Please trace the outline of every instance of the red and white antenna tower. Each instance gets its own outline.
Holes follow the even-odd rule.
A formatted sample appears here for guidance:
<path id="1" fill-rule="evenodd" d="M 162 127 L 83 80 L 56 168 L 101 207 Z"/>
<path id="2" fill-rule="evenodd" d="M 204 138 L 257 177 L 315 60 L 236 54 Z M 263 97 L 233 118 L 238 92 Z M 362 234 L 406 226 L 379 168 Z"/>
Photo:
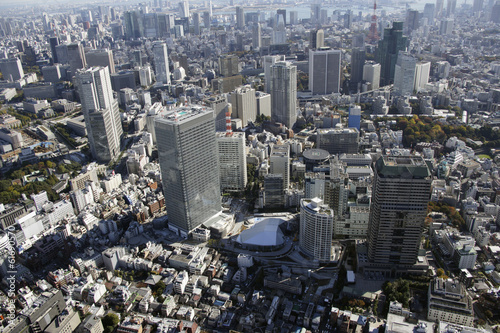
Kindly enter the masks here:
<path id="1" fill-rule="evenodd" d="M 372 43 L 378 41 L 379 39 L 379 37 L 377 29 L 377 25 L 376 6 L 376 0 L 374 0 L 373 13 L 372 17 L 371 24 L 368 36 L 368 41 Z"/>

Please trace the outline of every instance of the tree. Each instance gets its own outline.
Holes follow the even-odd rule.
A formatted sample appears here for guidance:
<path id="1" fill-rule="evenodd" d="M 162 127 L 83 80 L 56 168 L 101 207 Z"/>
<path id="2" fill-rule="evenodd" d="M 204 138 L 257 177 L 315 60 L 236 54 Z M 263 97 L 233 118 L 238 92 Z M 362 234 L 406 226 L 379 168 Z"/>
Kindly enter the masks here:
<path id="1" fill-rule="evenodd" d="M 112 327 L 112 329 L 117 326 L 119 322 L 119 318 L 117 314 L 110 312 L 107 315 L 102 318 L 102 323 L 104 327 Z"/>

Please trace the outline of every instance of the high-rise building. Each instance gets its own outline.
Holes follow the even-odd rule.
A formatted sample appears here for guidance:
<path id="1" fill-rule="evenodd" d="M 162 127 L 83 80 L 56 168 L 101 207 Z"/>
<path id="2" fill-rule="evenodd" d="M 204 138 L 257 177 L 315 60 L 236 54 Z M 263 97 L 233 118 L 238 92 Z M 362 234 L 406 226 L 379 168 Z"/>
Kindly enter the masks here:
<path id="1" fill-rule="evenodd" d="M 83 68 L 87 67 L 86 59 L 83 46 L 80 42 L 75 43 L 67 44 L 67 48 L 68 58 L 72 75 L 75 75 L 76 71 Z"/>
<path id="2" fill-rule="evenodd" d="M 96 66 L 109 67 L 110 74 L 115 73 L 115 66 L 113 58 L 113 54 L 112 50 L 104 49 L 100 49 L 98 50 L 91 50 L 86 53 L 86 58 L 87 66 L 92 67 Z"/>
<path id="3" fill-rule="evenodd" d="M 440 35 L 451 35 L 454 27 L 454 20 L 452 19 L 442 19 L 440 23 L 440 32 L 439 30 Z"/>
<path id="4" fill-rule="evenodd" d="M 341 69 L 341 50 L 333 50 L 329 48 L 321 48 L 319 49 L 309 51 L 309 88 L 314 95 L 323 95 L 335 93 L 340 93 Z"/>
<path id="5" fill-rule="evenodd" d="M 169 218 L 169 227 L 178 229 L 182 234 L 186 235 L 199 226 L 213 219 L 221 212 L 220 181 L 215 129 L 214 115 L 213 110 L 195 105 L 190 105 L 177 108 L 172 111 L 162 114 L 155 119 L 155 130 L 166 206 Z"/>
<path id="6" fill-rule="evenodd" d="M 49 40 L 50 47 L 52 55 L 52 62 L 54 63 L 58 63 L 57 53 L 56 50 L 56 46 L 59 45 L 59 38 L 57 37 L 51 37 Z"/>
<path id="7" fill-rule="evenodd" d="M 311 23 L 316 24 L 320 23 L 321 15 L 321 4 L 319 3 L 312 3 L 311 6 L 311 16 L 310 14 Z"/>
<path id="8" fill-rule="evenodd" d="M 436 6 L 435 17 L 441 17 L 439 16 L 443 15 L 444 0 L 436 0 Z"/>
<path id="9" fill-rule="evenodd" d="M 168 55 L 166 43 L 160 42 L 154 42 L 153 45 L 153 52 L 155 67 L 156 81 L 166 84 L 170 84 L 170 75 Z"/>
<path id="10" fill-rule="evenodd" d="M 276 15 L 275 24 L 272 34 L 272 43 L 273 45 L 286 44 L 286 32 L 284 20 L 282 15 Z"/>
<path id="11" fill-rule="evenodd" d="M 273 55 L 269 56 L 264 56 L 262 61 L 263 61 L 264 74 L 265 84 L 265 92 L 269 94 L 271 90 L 271 66 L 275 64 L 278 61 L 283 61 L 285 60 L 285 56 L 276 55 Z"/>
<path id="12" fill-rule="evenodd" d="M 221 76 L 228 77 L 236 75 L 239 73 L 239 59 L 237 56 L 233 55 L 222 55 L 219 59 L 219 72 Z"/>
<path id="13" fill-rule="evenodd" d="M 366 63 L 363 68 L 363 80 L 371 84 L 371 89 L 373 90 L 378 89 L 380 85 L 380 81 L 381 65 L 372 61 Z"/>
<path id="14" fill-rule="evenodd" d="M 256 49 L 261 47 L 261 27 L 260 23 L 256 22 L 255 22 L 252 27 L 252 46 L 255 50 Z"/>
<path id="15" fill-rule="evenodd" d="M 214 110 L 214 114 L 215 120 L 216 131 L 226 131 L 226 113 L 228 112 L 232 115 L 232 105 L 228 101 L 225 94 L 222 95 L 214 95 L 204 100 L 204 103 L 210 108 Z"/>
<path id="16" fill-rule="evenodd" d="M 272 148 L 272 152 L 269 158 L 270 168 L 270 174 L 281 174 L 283 177 L 283 188 L 288 189 L 290 182 L 290 148 L 288 144 L 283 145 L 274 145 Z"/>
<path id="17" fill-rule="evenodd" d="M 231 94 L 231 100 L 233 115 L 231 117 L 241 119 L 243 126 L 247 126 L 249 121 L 255 121 L 257 114 L 255 91 L 249 84 L 245 86 L 239 87 Z"/>
<path id="18" fill-rule="evenodd" d="M 457 2 L 457 0 L 447 0 L 447 8 L 446 13 L 447 17 L 449 17 L 455 14 Z"/>
<path id="19" fill-rule="evenodd" d="M 245 139 L 245 132 L 236 132 L 230 133 L 218 132 L 216 137 L 218 158 L 219 160 L 219 170 L 221 191 L 242 191 L 246 188 L 247 182 L 247 169 L 246 162 Z"/>
<path id="20" fill-rule="evenodd" d="M 91 152 L 94 159 L 101 163 L 107 163 L 115 159 L 120 153 L 120 143 L 123 133 L 118 105 L 118 102 L 114 99 L 108 67 L 92 67 L 92 68 L 77 71 L 76 76 L 76 80 L 79 90 L 84 117 L 88 134 L 88 139 Z"/>
<path id="21" fill-rule="evenodd" d="M 481 12 L 484 6 L 484 0 L 474 0 L 473 3 L 473 11 L 474 13 Z"/>
<path id="22" fill-rule="evenodd" d="M 312 199 L 301 199 L 300 204 L 300 225 L 299 244 L 302 250 L 314 260 L 317 260 L 321 262 L 327 262 L 332 260 L 332 244 L 334 217 L 334 213 L 320 198 L 314 198 Z"/>
<path id="23" fill-rule="evenodd" d="M 204 12 L 203 13 L 203 20 L 205 28 L 210 29 L 210 23 L 211 19 L 210 16 L 210 12 L 206 11 Z"/>
<path id="24" fill-rule="evenodd" d="M 4 80 L 13 81 L 20 80 L 23 76 L 24 78 L 24 73 L 21 62 L 18 58 L 7 58 L 9 59 L 4 59 L 0 60 L 0 72 L 2 73 Z"/>
<path id="25" fill-rule="evenodd" d="M 394 85 L 393 87 L 395 95 L 403 96 L 412 94 L 414 90 L 415 76 L 416 60 L 413 56 L 408 53 L 400 51 L 398 57 L 395 69 L 394 80 Z"/>
<path id="26" fill-rule="evenodd" d="M 407 15 L 406 22 L 406 26 L 408 34 L 409 34 L 413 31 L 418 29 L 419 27 L 420 18 L 420 14 L 418 10 L 408 10 Z"/>
<path id="27" fill-rule="evenodd" d="M 384 38 L 379 41 L 376 56 L 376 61 L 381 64 L 381 85 L 387 85 L 393 83 L 396 63 L 399 51 L 405 51 L 408 38 L 403 36 L 403 22 L 393 22 L 393 27 L 384 29 Z"/>
<path id="28" fill-rule="evenodd" d="M 269 174 L 264 176 L 264 206 L 267 208 L 282 208 L 285 204 L 285 197 L 283 183 L 283 174 Z"/>
<path id="29" fill-rule="evenodd" d="M 417 62 L 415 72 L 415 76 L 414 91 L 419 92 L 424 89 L 429 80 L 429 79 L 431 64 L 430 62 Z"/>
<path id="30" fill-rule="evenodd" d="M 283 18 L 285 26 L 287 24 L 286 17 L 287 19 L 286 14 L 286 9 L 278 9 L 277 11 L 277 15 L 281 15 Z"/>
<path id="31" fill-rule="evenodd" d="M 196 13 L 193 13 L 193 20 L 194 34 L 196 35 L 200 35 L 200 14 L 198 12 L 194 12 Z"/>
<path id="32" fill-rule="evenodd" d="M 310 32 L 310 49 L 315 50 L 315 49 L 324 47 L 324 30 L 322 29 L 312 29 Z"/>
<path id="33" fill-rule="evenodd" d="M 184 0 L 180 2 L 179 3 L 179 14 L 181 18 L 189 18 L 190 16 L 189 4 L 188 0 Z"/>
<path id="34" fill-rule="evenodd" d="M 237 6 L 236 9 L 236 27 L 239 29 L 243 29 L 245 26 L 245 21 L 244 8 L 240 6 Z"/>
<path id="35" fill-rule="evenodd" d="M 372 207 L 370 215 L 368 237 L 368 261 L 379 270 L 391 275 L 394 269 L 408 269 L 416 263 L 425 219 L 427 212 L 427 207 L 430 197 L 432 177 L 423 158 L 418 156 L 381 156 L 374 166 L 375 171 L 374 184 L 372 190 Z"/>
<path id="36" fill-rule="evenodd" d="M 426 3 L 424 7 L 423 17 L 427 19 L 428 24 L 432 25 L 434 21 L 436 9 L 435 8 L 435 4 L 431 3 Z"/>
<path id="37" fill-rule="evenodd" d="M 491 10 L 490 21 L 494 23 L 500 23 L 500 1 L 497 1 L 493 6 Z"/>
<path id="38" fill-rule="evenodd" d="M 298 24 L 298 12 L 296 11 L 290 11 L 290 25 L 294 25 Z"/>
<path id="39" fill-rule="evenodd" d="M 271 117 L 271 98 L 270 94 L 258 91 L 259 92 L 256 92 L 257 115 L 261 116 L 262 115 L 269 117 Z"/>
<path id="40" fill-rule="evenodd" d="M 363 79 L 363 73 L 365 58 L 366 53 L 364 48 L 353 48 L 351 56 L 351 86 L 354 91 L 358 91 L 358 85 Z"/>
<path id="41" fill-rule="evenodd" d="M 271 116 L 273 121 L 284 124 L 287 127 L 291 129 L 295 123 L 297 118 L 297 109 L 296 105 L 297 101 L 297 67 L 286 61 L 280 61 L 271 66 L 271 91 L 270 89 L 272 107 Z"/>
<path id="42" fill-rule="evenodd" d="M 123 18 L 125 29 L 125 36 L 127 39 L 136 38 L 140 38 L 144 36 L 143 16 L 140 12 L 136 11 L 128 11 L 123 13 Z"/>

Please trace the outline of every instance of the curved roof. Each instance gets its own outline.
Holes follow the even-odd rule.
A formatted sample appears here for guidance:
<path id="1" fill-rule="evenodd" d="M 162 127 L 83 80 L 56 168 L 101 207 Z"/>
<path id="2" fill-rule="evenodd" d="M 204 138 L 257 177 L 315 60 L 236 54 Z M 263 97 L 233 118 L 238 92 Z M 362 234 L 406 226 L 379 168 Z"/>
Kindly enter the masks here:
<path id="1" fill-rule="evenodd" d="M 312 149 L 308 149 L 303 152 L 303 157 L 309 160 L 316 161 L 322 161 L 328 159 L 330 155 L 328 151 L 322 149 L 318 149 L 314 148 Z"/>
<path id="2" fill-rule="evenodd" d="M 279 227 L 285 220 L 278 218 L 265 218 L 261 220 L 256 218 L 256 224 L 252 228 L 245 230 L 238 236 L 236 241 L 241 244 L 253 245 L 258 246 L 275 246 L 280 245 L 284 243 L 284 237 L 282 232 Z"/>

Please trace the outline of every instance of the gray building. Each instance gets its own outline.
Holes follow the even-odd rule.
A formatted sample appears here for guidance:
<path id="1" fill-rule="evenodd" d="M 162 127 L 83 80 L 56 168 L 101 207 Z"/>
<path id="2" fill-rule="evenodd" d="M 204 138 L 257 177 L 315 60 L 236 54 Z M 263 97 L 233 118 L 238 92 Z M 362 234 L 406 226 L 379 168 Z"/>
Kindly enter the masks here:
<path id="1" fill-rule="evenodd" d="M 359 139 L 359 131 L 354 128 L 334 128 L 329 129 L 318 129 L 317 134 L 317 148 L 326 150 L 331 154 L 340 154 L 344 153 L 349 154 L 353 154 L 358 153 Z"/>
<path id="2" fill-rule="evenodd" d="M 375 171 L 374 183 L 372 193 L 372 204 L 369 221 L 368 240 L 368 261 L 385 274 L 393 274 L 395 270 L 409 271 L 416 262 L 426 215 L 427 215 L 427 205 L 430 198 L 432 176 L 423 158 L 418 156 L 381 156 L 374 165 Z"/>
<path id="3" fill-rule="evenodd" d="M 71 71 L 71 72 L 74 76 L 76 72 L 79 69 L 85 68 L 87 66 L 86 59 L 83 46 L 80 42 L 76 42 L 78 43 L 67 44 L 67 53 Z"/>
<path id="4" fill-rule="evenodd" d="M 166 84 L 170 84 L 170 76 L 168 55 L 166 43 L 159 42 L 155 42 L 152 49 L 154 58 L 155 69 L 156 79 L 157 82 Z"/>
<path id="5" fill-rule="evenodd" d="M 267 208 L 282 208 L 285 204 L 285 197 L 283 183 L 283 174 L 269 174 L 264 177 L 264 206 Z"/>
<path id="6" fill-rule="evenodd" d="M 121 124 L 118 102 L 114 99 L 110 79 L 109 71 L 108 67 L 93 67 L 93 68 L 78 71 L 76 75 L 76 79 L 80 94 L 83 114 L 84 114 L 90 148 L 93 158 L 102 163 L 107 163 L 115 159 L 120 154 L 120 143 L 123 132 Z"/>
<path id="7" fill-rule="evenodd" d="M 220 183 L 219 177 L 214 115 L 213 110 L 193 105 L 178 108 L 170 112 L 163 113 L 155 119 L 155 128 L 166 206 L 168 213 L 170 227 L 176 228 L 185 235 L 202 224 L 207 223 L 221 212 Z"/>
<path id="8" fill-rule="evenodd" d="M 247 182 L 247 170 L 245 144 L 245 133 L 243 132 L 226 133 L 218 131 L 216 140 L 219 163 L 220 183 L 222 191 L 242 191 L 246 188 Z"/>
<path id="9" fill-rule="evenodd" d="M 13 81 L 20 80 L 23 76 L 24 78 L 24 73 L 21 62 L 18 58 L 10 58 L 8 59 L 4 59 L 0 60 L 0 72 L 2 73 L 4 80 Z"/>
<path id="10" fill-rule="evenodd" d="M 86 53 L 86 62 L 89 67 L 96 66 L 100 66 L 104 67 L 108 66 L 110 74 L 115 74 L 115 67 L 113 57 L 113 51 L 106 49 L 99 49 L 97 50 L 91 50 Z"/>
<path id="11" fill-rule="evenodd" d="M 273 121 L 284 124 L 287 128 L 292 128 L 296 121 L 297 117 L 297 67 L 286 61 L 280 61 L 271 66 L 271 91 L 270 89 L 272 109 L 271 110 L 271 116 Z"/>
<path id="12" fill-rule="evenodd" d="M 333 50 L 329 48 L 319 48 L 318 50 L 309 50 L 309 88 L 314 95 L 323 95 L 340 92 L 341 70 L 341 50 Z"/>

